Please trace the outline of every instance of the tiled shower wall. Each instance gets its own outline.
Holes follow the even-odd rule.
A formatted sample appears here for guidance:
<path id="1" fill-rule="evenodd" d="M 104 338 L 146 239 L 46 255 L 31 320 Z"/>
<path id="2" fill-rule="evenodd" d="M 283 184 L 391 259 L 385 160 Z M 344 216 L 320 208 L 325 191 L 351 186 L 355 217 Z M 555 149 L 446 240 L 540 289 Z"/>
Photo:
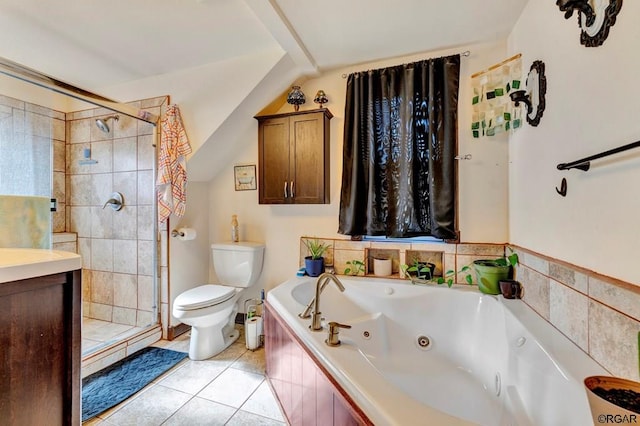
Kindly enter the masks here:
<path id="1" fill-rule="evenodd" d="M 640 286 L 614 279 L 555 259 L 549 258 L 526 249 L 512 246 L 513 250 L 520 256 L 514 277 L 524 285 L 524 302 L 555 327 L 613 375 L 640 381 L 639 363 L 640 315 Z M 504 254 L 504 244 L 490 244 L 403 243 L 358 241 L 334 239 L 319 239 L 330 247 L 325 255 L 327 264 L 333 265 L 337 274 L 343 274 L 348 261 L 356 260 L 365 261 L 367 250 L 398 250 L 398 263 L 412 263 L 405 253 L 411 251 L 443 252 L 443 270 L 457 270 L 477 259 L 499 257 Z M 302 237 L 300 245 L 300 265 L 304 266 L 304 257 L 309 254 L 302 240 L 315 238 Z M 464 282 L 464 277 L 458 275 L 456 282 Z M 397 273 L 391 278 L 402 278 Z"/>
<path id="2" fill-rule="evenodd" d="M 153 291 L 154 225 L 155 217 L 153 213 L 155 198 L 153 175 L 155 153 L 153 145 L 155 128 L 150 124 L 119 114 L 119 120 L 109 120 L 110 133 L 103 133 L 95 124 L 96 118 L 104 118 L 115 114 L 100 107 L 67 114 L 66 175 L 66 228 L 77 235 L 78 251 L 83 260 L 83 316 L 102 320 L 142 327 L 155 323 L 156 319 L 153 315 L 154 298 Z M 137 107 L 159 115 L 166 104 L 166 96 L 132 103 Z M 124 207 L 119 211 L 103 207 L 113 191 L 123 193 Z M 90 160 L 97 160 L 95 164 L 81 164 L 86 148 L 90 149 Z"/>
<path id="3" fill-rule="evenodd" d="M 59 148 L 57 152 L 62 152 L 62 158 L 55 156 L 53 163 L 53 180 L 60 187 L 64 188 L 64 172 L 65 115 L 61 112 L 6 96 L 0 95 L 0 160 L 0 193 L 8 195 L 36 195 L 49 197 L 53 196 L 64 200 L 64 194 L 51 189 L 51 162 L 51 144 Z M 54 228 L 64 230 L 64 213 L 53 215 Z"/>

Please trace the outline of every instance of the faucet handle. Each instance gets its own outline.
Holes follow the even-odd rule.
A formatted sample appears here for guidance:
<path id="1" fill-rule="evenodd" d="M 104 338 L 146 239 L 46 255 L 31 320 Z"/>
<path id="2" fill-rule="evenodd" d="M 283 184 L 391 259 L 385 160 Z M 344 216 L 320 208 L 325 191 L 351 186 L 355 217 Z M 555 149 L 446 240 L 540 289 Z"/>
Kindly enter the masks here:
<path id="1" fill-rule="evenodd" d="M 350 329 L 352 325 L 343 324 L 333 321 L 329 323 L 328 337 L 324 342 L 329 346 L 334 347 L 342 345 L 339 339 L 339 328 Z"/>
<path id="2" fill-rule="evenodd" d="M 109 205 L 113 210 L 118 211 L 122 209 L 124 205 L 124 198 L 122 194 L 118 192 L 113 192 L 103 206 L 103 209 L 107 207 Z"/>

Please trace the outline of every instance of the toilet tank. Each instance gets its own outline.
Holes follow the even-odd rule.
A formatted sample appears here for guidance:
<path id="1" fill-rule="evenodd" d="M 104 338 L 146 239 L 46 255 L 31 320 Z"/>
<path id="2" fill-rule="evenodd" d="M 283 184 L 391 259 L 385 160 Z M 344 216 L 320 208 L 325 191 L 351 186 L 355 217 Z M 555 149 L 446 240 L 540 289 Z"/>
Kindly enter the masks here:
<path id="1" fill-rule="evenodd" d="M 220 284 L 235 287 L 247 287 L 251 286 L 256 282 L 262 271 L 263 265 L 263 258 L 265 245 L 263 243 L 243 241 L 245 242 L 232 242 L 216 243 L 211 245 L 214 266 L 216 274 L 220 280 Z"/>

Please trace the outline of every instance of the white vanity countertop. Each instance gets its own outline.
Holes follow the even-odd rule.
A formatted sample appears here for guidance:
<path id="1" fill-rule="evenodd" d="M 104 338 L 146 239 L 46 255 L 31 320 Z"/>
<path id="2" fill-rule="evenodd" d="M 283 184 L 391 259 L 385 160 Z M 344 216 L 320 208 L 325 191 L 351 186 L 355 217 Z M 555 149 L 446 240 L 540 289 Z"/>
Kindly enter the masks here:
<path id="1" fill-rule="evenodd" d="M 77 254 L 69 252 L 55 250 L 20 248 L 0 248 L 0 283 L 8 282 L 80 269 L 82 265 L 81 257 Z"/>

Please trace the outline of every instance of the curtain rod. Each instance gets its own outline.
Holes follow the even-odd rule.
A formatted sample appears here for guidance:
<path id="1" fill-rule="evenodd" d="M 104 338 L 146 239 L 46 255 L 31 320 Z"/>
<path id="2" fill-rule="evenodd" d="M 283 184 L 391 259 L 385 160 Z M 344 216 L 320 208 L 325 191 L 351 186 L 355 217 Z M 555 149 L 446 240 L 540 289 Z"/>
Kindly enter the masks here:
<path id="1" fill-rule="evenodd" d="M 521 58 L 522 55 L 523 54 L 519 53 L 507 59 L 493 65 L 486 69 L 482 71 L 477 72 L 471 75 L 471 78 L 475 78 L 479 76 L 489 72 L 517 59 Z"/>
<path id="2" fill-rule="evenodd" d="M 467 57 L 470 56 L 471 52 L 468 50 L 465 51 L 460 53 L 460 57 L 461 56 Z M 347 78 L 348 74 L 344 73 L 342 74 L 342 78 Z"/>

